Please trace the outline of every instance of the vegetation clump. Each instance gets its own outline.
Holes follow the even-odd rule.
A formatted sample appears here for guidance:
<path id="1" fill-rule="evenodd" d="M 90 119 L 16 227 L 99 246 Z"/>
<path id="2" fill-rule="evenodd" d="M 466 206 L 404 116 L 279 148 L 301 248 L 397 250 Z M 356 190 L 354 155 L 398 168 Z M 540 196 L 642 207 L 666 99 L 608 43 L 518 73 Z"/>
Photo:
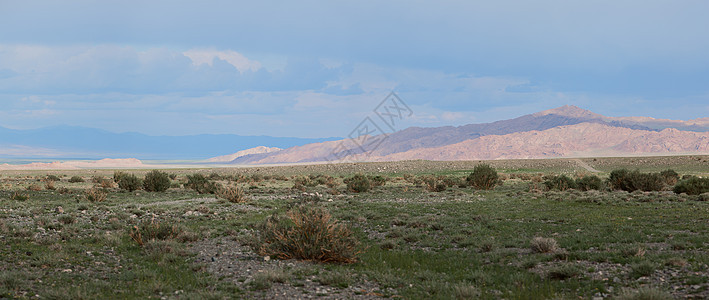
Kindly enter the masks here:
<path id="1" fill-rule="evenodd" d="M 555 252 L 558 248 L 558 244 L 556 240 L 552 238 L 534 237 L 530 242 L 530 246 L 533 252 L 538 253 L 550 253 Z"/>
<path id="2" fill-rule="evenodd" d="M 323 208 L 302 205 L 291 210 L 284 216 L 274 215 L 266 219 L 260 228 L 260 234 L 253 248 L 260 254 L 266 256 L 271 256 L 281 259 L 297 259 L 339 263 L 354 263 L 359 252 L 359 242 L 348 227 L 334 220 L 328 211 Z"/>
<path id="3" fill-rule="evenodd" d="M 344 181 L 349 191 L 359 193 L 363 192 L 367 192 L 373 185 L 371 181 L 368 176 L 361 174 L 355 174 L 353 177 L 347 178 Z"/>
<path id="4" fill-rule="evenodd" d="M 114 172 L 114 180 L 118 185 L 120 189 L 126 190 L 130 192 L 137 190 L 141 188 L 143 184 L 141 180 L 135 175 L 118 171 Z"/>
<path id="5" fill-rule="evenodd" d="M 702 178 L 694 176 L 689 178 L 682 180 L 677 183 L 673 189 L 674 192 L 678 194 L 683 193 L 690 195 L 698 195 L 709 192 L 709 178 Z"/>
<path id="6" fill-rule="evenodd" d="M 217 193 L 218 189 L 217 183 L 210 181 L 208 178 L 201 174 L 195 174 L 193 175 L 187 175 L 188 183 L 187 181 L 186 187 L 190 188 L 194 190 L 200 194 L 213 194 Z"/>
<path id="7" fill-rule="evenodd" d="M 578 189 L 584 191 L 595 190 L 599 190 L 603 189 L 603 182 L 598 176 L 594 175 L 587 175 L 583 177 L 576 180 L 576 185 Z"/>
<path id="8" fill-rule="evenodd" d="M 631 171 L 624 169 L 618 169 L 612 171 L 609 176 L 608 181 L 610 188 L 616 190 L 622 190 L 632 192 L 637 190 L 646 191 L 662 191 L 665 185 L 665 178 L 659 173 L 642 173 L 637 170 Z"/>
<path id="9" fill-rule="evenodd" d="M 97 188 L 94 187 L 85 191 L 84 196 L 88 201 L 93 202 L 102 202 L 106 200 L 107 196 L 107 192 L 101 189 Z"/>
<path id="10" fill-rule="evenodd" d="M 468 175 L 466 179 L 469 185 L 477 189 L 490 190 L 494 188 L 499 182 L 499 176 L 496 170 L 489 165 L 485 164 L 481 164 L 474 167 L 473 172 Z"/>
<path id="11" fill-rule="evenodd" d="M 554 176 L 547 179 L 543 184 L 550 190 L 556 190 L 563 191 L 569 189 L 573 189 L 577 188 L 576 182 L 571 178 L 566 175 L 557 175 L 559 176 Z"/>
<path id="12" fill-rule="evenodd" d="M 154 170 L 146 174 L 145 178 L 143 182 L 143 187 L 146 191 L 153 192 L 163 192 L 167 190 L 170 186 L 170 179 L 168 173 L 157 170 Z"/>
<path id="13" fill-rule="evenodd" d="M 84 179 L 82 177 L 78 176 L 72 176 L 68 181 L 68 182 L 73 183 L 77 183 L 84 182 Z"/>
<path id="14" fill-rule="evenodd" d="M 176 225 L 172 225 L 161 222 L 158 222 L 153 219 L 149 222 L 144 222 L 138 225 L 133 226 L 129 235 L 133 241 L 134 241 L 140 246 L 144 246 L 148 242 L 158 240 L 168 240 L 177 238 L 183 231 L 181 228 Z"/>
<path id="15" fill-rule="evenodd" d="M 228 186 L 219 189 L 217 195 L 218 197 L 226 200 L 232 203 L 241 203 L 246 202 L 247 199 L 242 189 L 237 186 Z"/>

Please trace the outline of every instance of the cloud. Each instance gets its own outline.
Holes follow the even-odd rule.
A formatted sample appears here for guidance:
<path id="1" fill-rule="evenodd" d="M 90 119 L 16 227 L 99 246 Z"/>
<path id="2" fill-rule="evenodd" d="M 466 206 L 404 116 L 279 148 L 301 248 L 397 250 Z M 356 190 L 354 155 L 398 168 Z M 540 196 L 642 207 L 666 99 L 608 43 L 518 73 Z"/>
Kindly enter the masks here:
<path id="1" fill-rule="evenodd" d="M 214 59 L 217 58 L 227 62 L 237 68 L 240 72 L 251 71 L 256 71 L 261 68 L 261 64 L 257 61 L 250 60 L 240 53 L 231 50 L 223 51 L 219 51 L 212 49 L 193 49 L 183 52 L 183 54 L 191 59 L 194 65 L 207 64 L 205 65 L 213 66 Z"/>

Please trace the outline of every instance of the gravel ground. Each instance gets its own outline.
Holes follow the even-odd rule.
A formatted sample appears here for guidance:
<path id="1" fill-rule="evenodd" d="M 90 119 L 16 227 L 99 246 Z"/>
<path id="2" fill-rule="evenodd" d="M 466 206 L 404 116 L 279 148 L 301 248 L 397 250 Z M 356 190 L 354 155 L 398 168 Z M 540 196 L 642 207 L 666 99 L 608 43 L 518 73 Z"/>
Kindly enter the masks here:
<path id="1" fill-rule="evenodd" d="M 247 291 L 246 298 L 280 299 L 383 299 L 384 294 L 391 295 L 394 291 L 390 290 L 382 291 L 375 283 L 364 278 L 360 278 L 354 283 L 345 288 L 335 287 L 319 283 L 317 275 L 307 275 L 307 270 L 312 269 L 316 263 L 304 261 L 271 259 L 260 256 L 255 253 L 247 246 L 230 237 L 224 237 L 216 239 L 203 240 L 193 244 L 191 250 L 196 254 L 195 263 L 203 265 L 206 270 L 217 278 L 234 283 L 241 289 Z M 261 273 L 285 273 L 285 279 L 272 279 L 268 288 L 255 288 L 256 278 Z M 296 276 L 292 274 L 305 273 L 305 276 Z"/>

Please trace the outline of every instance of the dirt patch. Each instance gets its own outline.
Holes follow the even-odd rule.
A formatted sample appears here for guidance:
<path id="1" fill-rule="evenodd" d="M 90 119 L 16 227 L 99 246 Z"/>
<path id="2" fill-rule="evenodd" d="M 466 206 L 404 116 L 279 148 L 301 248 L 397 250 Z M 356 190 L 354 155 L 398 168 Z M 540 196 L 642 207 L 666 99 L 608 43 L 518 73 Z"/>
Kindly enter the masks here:
<path id="1" fill-rule="evenodd" d="M 394 290 L 381 290 L 376 283 L 371 281 L 364 277 L 346 279 L 347 283 L 343 284 L 331 279 L 324 279 L 330 276 L 318 263 L 294 260 L 279 260 L 257 255 L 246 245 L 229 237 L 223 237 L 215 239 L 204 240 L 194 243 L 190 249 L 196 254 L 194 262 L 203 266 L 205 270 L 221 280 L 233 283 L 246 293 L 247 298 L 282 299 L 383 299 L 385 295 L 392 295 Z M 331 285 L 321 283 L 324 281 Z"/>

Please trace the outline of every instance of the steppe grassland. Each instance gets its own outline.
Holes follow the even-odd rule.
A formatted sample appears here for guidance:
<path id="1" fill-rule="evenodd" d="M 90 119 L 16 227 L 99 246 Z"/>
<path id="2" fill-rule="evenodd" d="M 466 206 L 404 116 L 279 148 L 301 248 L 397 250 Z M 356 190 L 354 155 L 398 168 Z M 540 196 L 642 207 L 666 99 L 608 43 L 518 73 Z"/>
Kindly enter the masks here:
<path id="1" fill-rule="evenodd" d="M 503 183 L 488 192 L 465 186 L 465 178 L 479 162 L 436 162 L 422 161 L 225 169 L 182 169 L 162 170 L 170 175 L 171 188 L 164 192 L 123 191 L 112 181 L 114 170 L 54 171 L 2 171 L 0 178 L 0 297 L 42 298 L 163 298 L 219 298 L 287 295 L 343 298 L 360 297 L 367 298 L 386 297 L 459 299 L 609 297 L 674 296 L 709 297 L 708 247 L 709 203 L 700 196 L 674 194 L 670 191 L 650 192 L 594 191 L 548 191 L 538 184 L 545 176 L 564 174 L 574 178 L 591 174 L 573 159 L 486 161 L 500 173 Z M 352 230 L 362 249 L 355 264 L 340 264 L 269 260 L 251 250 L 260 227 L 269 216 L 282 214 L 300 205 L 323 207 Z M 705 156 L 652 157 L 581 159 L 606 177 L 612 169 L 625 168 L 655 173 L 669 168 L 682 175 L 709 176 L 709 157 Z M 245 192 L 245 203 L 234 203 L 189 189 L 187 175 L 201 174 L 221 186 L 237 186 Z M 358 193 L 348 190 L 344 180 L 358 174 L 385 177 L 386 184 Z M 429 189 L 425 180 L 430 177 L 447 178 L 444 190 Z M 105 193 L 105 200 L 91 202 L 85 193 L 94 188 Z M 120 170 L 142 178 L 149 170 Z M 84 182 L 68 182 L 77 175 Z M 57 176 L 58 181 L 48 180 L 48 176 Z"/>

